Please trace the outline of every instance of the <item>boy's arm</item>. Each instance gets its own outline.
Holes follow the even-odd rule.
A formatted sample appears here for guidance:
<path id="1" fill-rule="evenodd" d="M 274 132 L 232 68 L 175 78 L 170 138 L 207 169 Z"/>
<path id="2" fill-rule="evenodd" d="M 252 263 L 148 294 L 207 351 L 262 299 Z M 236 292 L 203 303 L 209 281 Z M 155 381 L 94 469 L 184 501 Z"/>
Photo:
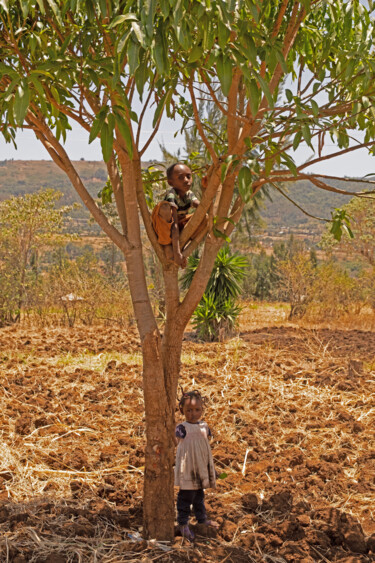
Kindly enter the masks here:
<path id="1" fill-rule="evenodd" d="M 177 208 L 171 206 L 173 223 L 171 229 L 171 235 L 174 260 L 179 266 L 186 267 L 186 258 L 182 255 L 180 247 L 179 238 L 178 218 L 177 213 Z"/>

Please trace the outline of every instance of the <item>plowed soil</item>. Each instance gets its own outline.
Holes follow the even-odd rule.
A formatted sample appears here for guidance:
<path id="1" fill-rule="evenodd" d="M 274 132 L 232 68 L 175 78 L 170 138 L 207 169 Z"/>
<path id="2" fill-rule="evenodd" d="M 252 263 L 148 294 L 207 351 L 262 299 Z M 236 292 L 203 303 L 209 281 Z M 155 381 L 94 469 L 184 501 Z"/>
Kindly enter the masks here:
<path id="1" fill-rule="evenodd" d="M 135 328 L 86 327 L 42 329 L 19 326 L 0 329 L 0 562 L 110 562 L 133 561 L 291 562 L 336 561 L 351 563 L 375 561 L 375 332 L 337 328 L 303 328 L 284 321 L 270 310 L 257 310 L 244 315 L 239 335 L 223 343 L 203 343 L 196 340 L 193 333 L 187 333 L 184 345 L 181 381 L 184 388 L 198 388 L 207 398 L 205 417 L 214 435 L 212 446 L 217 471 L 224 474 L 215 491 L 206 491 L 208 512 L 219 524 L 218 532 L 193 524 L 197 538 L 193 545 L 177 535 L 173 544 L 142 540 L 142 494 L 144 431 L 140 349 Z"/>

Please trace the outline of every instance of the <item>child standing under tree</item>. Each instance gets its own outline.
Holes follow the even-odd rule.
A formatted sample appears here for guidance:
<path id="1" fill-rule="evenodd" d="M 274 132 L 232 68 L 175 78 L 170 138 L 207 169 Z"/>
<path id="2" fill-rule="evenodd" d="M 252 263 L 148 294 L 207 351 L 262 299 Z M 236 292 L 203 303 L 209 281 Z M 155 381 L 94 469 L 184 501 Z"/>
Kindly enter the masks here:
<path id="1" fill-rule="evenodd" d="M 177 449 L 175 469 L 175 485 L 180 487 L 177 499 L 178 522 L 182 536 L 190 540 L 194 540 L 194 534 L 190 529 L 188 525 L 190 513 L 192 507 L 198 523 L 217 528 L 217 523 L 207 519 L 204 501 L 204 488 L 215 488 L 215 472 L 209 439 L 212 435 L 206 422 L 201 421 L 203 410 L 203 399 L 198 391 L 192 391 L 183 394 L 179 402 L 179 409 L 187 420 L 176 427 Z"/>
<path id="2" fill-rule="evenodd" d="M 193 182 L 191 169 L 185 164 L 176 162 L 167 169 L 167 180 L 170 187 L 165 196 L 163 201 L 159 202 L 153 210 L 151 218 L 153 226 L 158 238 L 158 242 L 164 247 L 167 258 L 183 268 L 185 268 L 187 262 L 181 251 L 179 240 L 179 234 L 193 215 L 192 208 L 197 208 L 199 204 L 199 200 L 191 190 L 192 180 Z M 203 231 L 207 224 L 207 219 L 201 223 L 193 234 L 191 238 L 196 240 Z M 202 188 L 204 189 L 207 184 L 207 177 L 202 178 Z"/>

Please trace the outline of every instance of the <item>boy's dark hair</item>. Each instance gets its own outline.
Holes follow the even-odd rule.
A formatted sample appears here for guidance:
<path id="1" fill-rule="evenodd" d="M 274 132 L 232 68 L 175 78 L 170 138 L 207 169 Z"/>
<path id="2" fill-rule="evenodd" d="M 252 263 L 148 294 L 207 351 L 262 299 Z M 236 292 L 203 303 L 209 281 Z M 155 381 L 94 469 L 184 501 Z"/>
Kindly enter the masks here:
<path id="1" fill-rule="evenodd" d="M 182 414 L 183 412 L 183 407 L 186 401 L 189 400 L 194 399 L 199 400 L 202 402 L 202 406 L 203 405 L 205 401 L 201 394 L 198 390 L 195 390 L 187 392 L 183 392 L 183 389 L 182 391 L 182 395 L 180 399 L 179 400 L 179 409 Z"/>
<path id="2" fill-rule="evenodd" d="M 180 165 L 185 165 L 185 163 L 181 162 L 175 162 L 167 168 L 166 173 L 167 179 L 170 180 L 174 170 L 175 166 Z"/>

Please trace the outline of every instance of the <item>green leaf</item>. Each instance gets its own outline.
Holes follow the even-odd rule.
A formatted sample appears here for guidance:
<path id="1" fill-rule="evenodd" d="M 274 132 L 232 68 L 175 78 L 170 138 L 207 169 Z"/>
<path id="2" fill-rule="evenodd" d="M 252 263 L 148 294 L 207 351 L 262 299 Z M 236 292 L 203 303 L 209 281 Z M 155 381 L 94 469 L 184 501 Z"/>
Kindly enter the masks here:
<path id="1" fill-rule="evenodd" d="M 173 94 L 173 90 L 171 89 L 170 89 L 163 95 L 159 102 L 155 112 L 153 120 L 152 127 L 155 127 L 160 116 L 165 106 L 170 100 Z"/>
<path id="2" fill-rule="evenodd" d="M 219 21 L 218 24 L 218 42 L 221 49 L 224 49 L 227 43 L 230 36 L 230 31 L 227 27 L 223 22 Z"/>
<path id="3" fill-rule="evenodd" d="M 132 33 L 132 30 L 127 30 L 120 38 L 117 44 L 117 48 L 116 49 L 117 53 L 121 53 L 125 47 Z"/>
<path id="4" fill-rule="evenodd" d="M 216 65 L 218 77 L 220 81 L 222 91 L 225 96 L 228 96 L 230 88 L 232 81 L 232 66 L 229 58 L 220 54 L 216 61 Z"/>
<path id="5" fill-rule="evenodd" d="M 189 55 L 188 62 L 192 63 L 200 59 L 203 53 L 203 47 L 199 45 L 195 45 L 192 49 Z"/>
<path id="6" fill-rule="evenodd" d="M 218 479 L 224 479 L 228 477 L 228 476 L 226 472 L 223 472 L 218 475 Z"/>
<path id="7" fill-rule="evenodd" d="M 108 162 L 112 154 L 113 146 L 113 131 L 112 127 L 110 127 L 108 123 L 104 122 L 102 126 L 100 139 L 104 162 Z"/>
<path id="8" fill-rule="evenodd" d="M 28 1 L 26 0 L 21 0 L 21 4 L 22 14 L 23 18 L 26 19 L 28 15 L 29 10 Z"/>
<path id="9" fill-rule="evenodd" d="M 131 132 L 130 128 L 128 124 L 125 119 L 118 110 L 114 108 L 115 120 L 119 131 L 125 142 L 126 147 L 130 158 L 134 157 L 133 156 L 133 144 Z"/>
<path id="10" fill-rule="evenodd" d="M 159 27 L 155 38 L 155 42 L 153 50 L 153 53 L 157 71 L 160 76 L 168 75 L 169 71 L 169 65 L 168 50 L 163 32 L 163 28 Z"/>
<path id="11" fill-rule="evenodd" d="M 253 117 L 255 117 L 258 111 L 261 99 L 260 98 L 260 91 L 258 86 L 254 79 L 249 82 L 249 87 L 250 93 L 249 100 L 251 112 Z"/>
<path id="12" fill-rule="evenodd" d="M 216 238 L 220 238 L 225 240 L 226 242 L 230 243 L 231 241 L 231 239 L 221 231 L 214 227 L 213 229 L 213 233 Z"/>
<path id="13" fill-rule="evenodd" d="M 336 208 L 334 212 L 331 212 L 332 218 L 332 224 L 330 232 L 337 241 L 341 240 L 344 231 L 350 238 L 354 238 L 354 235 L 351 229 L 350 224 L 351 217 L 350 216 L 345 209 Z"/>
<path id="14" fill-rule="evenodd" d="M 288 69 L 285 58 L 284 57 L 282 52 L 278 50 L 276 50 L 276 57 L 281 66 L 282 69 L 285 74 L 287 74 L 288 73 Z"/>
<path id="15" fill-rule="evenodd" d="M 311 104 L 312 110 L 314 117 L 318 117 L 319 113 L 319 107 L 316 101 L 315 100 L 311 100 Z"/>
<path id="16" fill-rule="evenodd" d="M 138 22 L 138 19 L 135 14 L 133 14 L 127 13 L 129 14 L 120 15 L 116 16 L 112 21 L 108 27 L 110 29 L 111 29 L 126 21 L 134 22 Z"/>
<path id="17" fill-rule="evenodd" d="M 289 155 L 285 153 L 284 152 L 281 156 L 281 159 L 288 168 L 293 174 L 295 176 L 297 176 L 297 170 L 296 165 L 292 157 Z"/>
<path id="18" fill-rule="evenodd" d="M 30 93 L 28 85 L 25 83 L 23 83 L 18 86 L 15 95 L 13 111 L 15 120 L 18 125 L 22 126 L 27 113 L 28 108 L 30 100 Z"/>
<path id="19" fill-rule="evenodd" d="M 1 5 L 8 14 L 9 8 L 9 1 L 7 0 L 0 0 L 0 7 Z"/>
<path id="20" fill-rule="evenodd" d="M 108 180 L 104 187 L 98 193 L 98 197 L 101 198 L 102 204 L 105 205 L 111 203 L 112 203 L 113 188 L 109 180 Z"/>
<path id="21" fill-rule="evenodd" d="M 51 92 L 54 99 L 55 99 L 58 104 L 60 104 L 60 96 L 57 90 L 54 86 L 51 86 Z"/>
<path id="22" fill-rule="evenodd" d="M 12 100 L 14 90 L 21 80 L 21 78 L 20 76 L 16 76 L 12 81 L 4 93 L 4 98 L 5 102 L 9 102 L 11 98 Z"/>
<path id="23" fill-rule="evenodd" d="M 302 132 L 300 131 L 298 131 L 295 136 L 293 142 L 293 150 L 296 151 L 299 146 L 300 143 L 302 138 Z"/>
<path id="24" fill-rule="evenodd" d="M 89 144 L 93 142 L 98 136 L 101 130 L 105 120 L 107 113 L 107 108 L 101 110 L 100 111 L 94 120 L 90 131 L 89 140 Z"/>
<path id="25" fill-rule="evenodd" d="M 288 102 L 291 103 L 293 100 L 293 94 L 291 90 L 290 89 L 286 89 L 285 92 Z"/>
<path id="26" fill-rule="evenodd" d="M 252 174 L 250 168 L 244 165 L 241 169 L 238 175 L 238 185 L 239 193 L 244 203 L 248 203 L 252 196 Z"/>
<path id="27" fill-rule="evenodd" d="M 129 70 L 130 74 L 134 74 L 135 71 L 138 66 L 139 62 L 139 44 L 137 44 L 131 39 L 130 39 L 127 50 L 128 58 Z"/>
<path id="28" fill-rule="evenodd" d="M 134 21 L 132 21 L 131 25 L 136 37 L 141 45 L 144 46 L 145 44 L 145 36 L 138 22 Z"/>
<path id="29" fill-rule="evenodd" d="M 186 25 L 185 21 L 184 20 L 177 26 L 176 31 L 176 35 L 179 42 L 182 47 L 187 50 L 191 47 L 191 38 Z"/>
<path id="30" fill-rule="evenodd" d="M 138 116 L 135 111 L 129 111 L 131 120 L 135 122 L 136 123 L 138 123 L 139 119 L 138 121 Z"/>
<path id="31" fill-rule="evenodd" d="M 147 63 L 144 59 L 138 67 L 135 72 L 135 79 L 137 90 L 141 100 L 142 100 L 142 97 L 145 84 L 147 79 L 148 73 Z"/>
<path id="32" fill-rule="evenodd" d="M 72 35 L 68 35 L 65 39 L 59 51 L 59 52 L 61 55 L 65 54 L 65 51 L 70 42 L 72 38 Z"/>
<path id="33" fill-rule="evenodd" d="M 257 49 L 255 44 L 254 41 L 251 36 L 247 35 L 244 37 L 245 43 L 245 48 L 247 52 L 248 53 L 246 53 L 251 62 L 254 68 L 258 66 L 257 55 Z"/>
<path id="34" fill-rule="evenodd" d="M 35 74 L 30 74 L 30 81 L 34 86 L 38 94 L 41 107 L 42 110 L 44 114 L 47 114 L 47 106 L 45 100 L 45 93 L 43 87 L 41 83 Z"/>
<path id="35" fill-rule="evenodd" d="M 271 109 L 273 109 L 274 105 L 274 102 L 267 82 L 260 75 L 256 75 L 259 82 L 263 92 L 266 98 Z"/>
<path id="36" fill-rule="evenodd" d="M 64 25 L 63 24 L 61 17 L 61 13 L 58 6 L 54 0 L 46 0 L 52 11 L 55 16 L 56 19 L 60 25 Z"/>
<path id="37" fill-rule="evenodd" d="M 309 147 L 313 149 L 311 142 L 311 133 L 308 125 L 306 123 L 301 126 L 302 135 Z"/>

